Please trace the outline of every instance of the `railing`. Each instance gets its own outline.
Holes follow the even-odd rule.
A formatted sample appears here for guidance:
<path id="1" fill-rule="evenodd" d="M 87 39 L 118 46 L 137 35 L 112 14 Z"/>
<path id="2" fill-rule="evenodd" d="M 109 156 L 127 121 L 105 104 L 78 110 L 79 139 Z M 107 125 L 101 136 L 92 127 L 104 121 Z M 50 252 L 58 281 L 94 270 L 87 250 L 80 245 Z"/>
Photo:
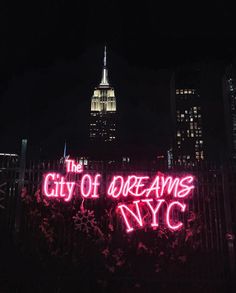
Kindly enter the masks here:
<path id="1" fill-rule="evenodd" d="M 189 210 L 195 214 L 200 224 L 198 233 L 191 235 L 191 241 L 185 240 L 190 251 L 196 248 L 195 253 L 190 253 L 190 258 L 180 266 L 182 271 L 175 275 L 171 272 L 160 273 L 156 280 L 172 278 L 172 282 L 183 279 L 188 281 L 195 280 L 201 281 L 214 280 L 225 282 L 231 277 L 235 276 L 235 246 L 236 220 L 236 169 L 234 165 L 220 166 L 205 163 L 197 166 L 185 168 L 176 166 L 171 169 L 149 161 L 144 164 L 117 164 L 110 162 L 105 162 L 91 162 L 84 168 L 90 171 L 99 171 L 105 178 L 115 171 L 125 175 L 131 172 L 144 172 L 151 176 L 158 171 L 170 174 L 189 172 L 196 178 L 196 185 L 193 196 L 189 203 Z M 61 255 L 68 253 L 67 260 L 72 261 L 79 257 L 74 243 L 83 243 L 83 238 L 74 227 L 74 223 L 68 220 L 72 218 L 65 215 L 69 209 L 59 205 L 53 209 L 65 217 L 60 221 L 60 215 L 57 219 L 58 225 L 54 220 L 50 223 L 43 223 L 39 216 L 32 217 L 31 213 L 40 211 L 42 217 L 48 218 L 48 210 L 44 207 L 42 202 L 38 203 L 39 208 L 35 199 L 36 193 L 41 187 L 43 173 L 50 170 L 64 171 L 64 166 L 61 160 L 46 162 L 29 162 L 25 167 L 23 182 L 23 186 L 27 196 L 34 198 L 30 207 L 21 196 L 22 190 L 19 190 L 20 178 L 20 164 L 11 158 L 1 163 L 0 168 L 0 217 L 1 229 L 11 235 L 16 235 L 16 245 L 21 242 L 21 248 L 34 254 L 38 253 L 42 256 L 40 249 L 44 249 L 45 256 L 48 257 L 47 247 L 52 253 Z M 108 220 L 103 215 L 104 207 L 109 208 L 102 198 L 98 204 L 91 202 L 85 207 L 89 209 L 95 209 L 97 216 L 102 215 L 101 225 L 108 227 Z M 114 232 L 111 231 L 112 236 L 117 238 L 119 245 L 123 250 L 128 240 L 123 241 L 121 232 L 123 228 L 117 218 L 113 217 L 112 221 Z M 45 233 L 50 233 L 50 226 L 53 222 L 56 241 L 48 242 L 37 234 L 39 230 L 48 229 Z M 131 236 L 134 243 L 142 242 L 138 237 L 144 237 L 141 232 Z M 78 211 L 81 207 L 81 201 L 70 204 L 75 206 Z M 150 237 L 155 237 L 155 231 L 149 231 Z M 155 273 L 149 278 L 155 281 Z M 98 270 L 100 265 L 94 263 Z M 17 226 L 20 231 L 15 231 Z M 127 272 L 126 277 L 130 275 Z"/>

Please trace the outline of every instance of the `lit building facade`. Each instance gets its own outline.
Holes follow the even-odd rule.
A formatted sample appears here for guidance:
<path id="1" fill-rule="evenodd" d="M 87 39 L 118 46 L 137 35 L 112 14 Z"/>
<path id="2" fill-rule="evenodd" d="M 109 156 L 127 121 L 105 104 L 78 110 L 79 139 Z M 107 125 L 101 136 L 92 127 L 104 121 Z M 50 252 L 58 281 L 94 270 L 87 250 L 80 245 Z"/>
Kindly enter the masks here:
<path id="1" fill-rule="evenodd" d="M 108 80 L 108 76 L 106 52 L 106 48 L 105 46 L 104 55 L 104 61 L 103 65 L 102 78 L 99 86 L 94 89 L 93 95 L 91 99 L 90 126 L 90 140 L 93 142 L 99 142 L 104 143 L 115 142 L 117 138 L 116 130 L 117 130 L 116 100 L 114 88 L 111 87 Z"/>
<path id="2" fill-rule="evenodd" d="M 232 159 L 236 160 L 236 72 L 233 66 L 229 66 L 228 68 L 227 66 L 225 73 L 223 77 L 223 97 L 224 101 L 225 121 L 226 129 L 227 143 L 227 147 L 226 151 L 228 159 Z"/>
<path id="3" fill-rule="evenodd" d="M 173 76 L 171 89 L 172 91 L 171 95 L 172 105 L 172 115 L 174 128 L 173 153 L 173 161 L 180 165 L 194 165 L 203 160 L 204 160 L 204 145 L 202 121 L 202 109 L 200 95 L 200 86 L 199 72 L 180 72 Z"/>

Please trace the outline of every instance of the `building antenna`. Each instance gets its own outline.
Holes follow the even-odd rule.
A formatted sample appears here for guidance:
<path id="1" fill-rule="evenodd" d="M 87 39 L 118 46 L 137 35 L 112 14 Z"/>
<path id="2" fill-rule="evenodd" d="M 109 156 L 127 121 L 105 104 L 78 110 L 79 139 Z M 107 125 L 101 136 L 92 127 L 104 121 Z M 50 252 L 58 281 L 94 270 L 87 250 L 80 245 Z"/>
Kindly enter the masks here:
<path id="1" fill-rule="evenodd" d="M 104 47 L 104 51 L 103 66 L 102 77 L 101 81 L 100 86 L 109 86 L 108 77 L 107 62 L 107 49 L 105 45 Z"/>
<path id="2" fill-rule="evenodd" d="M 67 148 L 66 139 L 64 145 L 63 158 L 66 158 L 67 154 L 66 156 L 67 150 Z"/>
<path id="3" fill-rule="evenodd" d="M 104 51 L 104 67 L 106 67 L 106 57 L 107 53 L 106 50 L 106 46 L 105 44 Z"/>

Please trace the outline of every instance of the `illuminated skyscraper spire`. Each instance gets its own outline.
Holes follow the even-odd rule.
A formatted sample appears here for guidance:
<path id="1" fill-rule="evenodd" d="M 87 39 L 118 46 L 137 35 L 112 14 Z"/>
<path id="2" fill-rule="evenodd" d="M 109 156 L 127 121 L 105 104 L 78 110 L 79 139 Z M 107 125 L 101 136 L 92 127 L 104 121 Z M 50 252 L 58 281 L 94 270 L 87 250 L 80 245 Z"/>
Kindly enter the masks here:
<path id="1" fill-rule="evenodd" d="M 107 56 L 106 45 L 104 51 L 103 65 L 102 78 L 100 83 L 94 90 L 93 94 L 91 98 L 90 126 L 90 137 L 91 141 L 102 142 L 114 142 L 116 139 L 116 100 L 114 88 L 109 85 L 108 79 L 107 60 Z"/>
<path id="2" fill-rule="evenodd" d="M 106 49 L 106 45 L 104 48 L 104 52 L 103 67 L 102 77 L 101 81 L 100 86 L 109 86 L 108 77 L 108 72 L 106 64 L 106 53 L 107 55 Z"/>

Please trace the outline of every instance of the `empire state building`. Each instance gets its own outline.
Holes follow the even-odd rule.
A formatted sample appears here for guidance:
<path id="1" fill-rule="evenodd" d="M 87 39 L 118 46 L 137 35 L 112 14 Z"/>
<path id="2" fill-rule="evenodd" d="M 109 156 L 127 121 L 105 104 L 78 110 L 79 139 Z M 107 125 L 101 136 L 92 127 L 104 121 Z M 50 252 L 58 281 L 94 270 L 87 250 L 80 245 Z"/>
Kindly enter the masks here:
<path id="1" fill-rule="evenodd" d="M 107 143 L 116 141 L 116 99 L 114 89 L 110 85 L 108 79 L 108 75 L 106 51 L 106 46 L 104 49 L 104 57 L 102 74 L 102 78 L 100 84 L 94 90 L 93 95 L 91 98 L 90 126 L 90 140 L 93 142 Z"/>

